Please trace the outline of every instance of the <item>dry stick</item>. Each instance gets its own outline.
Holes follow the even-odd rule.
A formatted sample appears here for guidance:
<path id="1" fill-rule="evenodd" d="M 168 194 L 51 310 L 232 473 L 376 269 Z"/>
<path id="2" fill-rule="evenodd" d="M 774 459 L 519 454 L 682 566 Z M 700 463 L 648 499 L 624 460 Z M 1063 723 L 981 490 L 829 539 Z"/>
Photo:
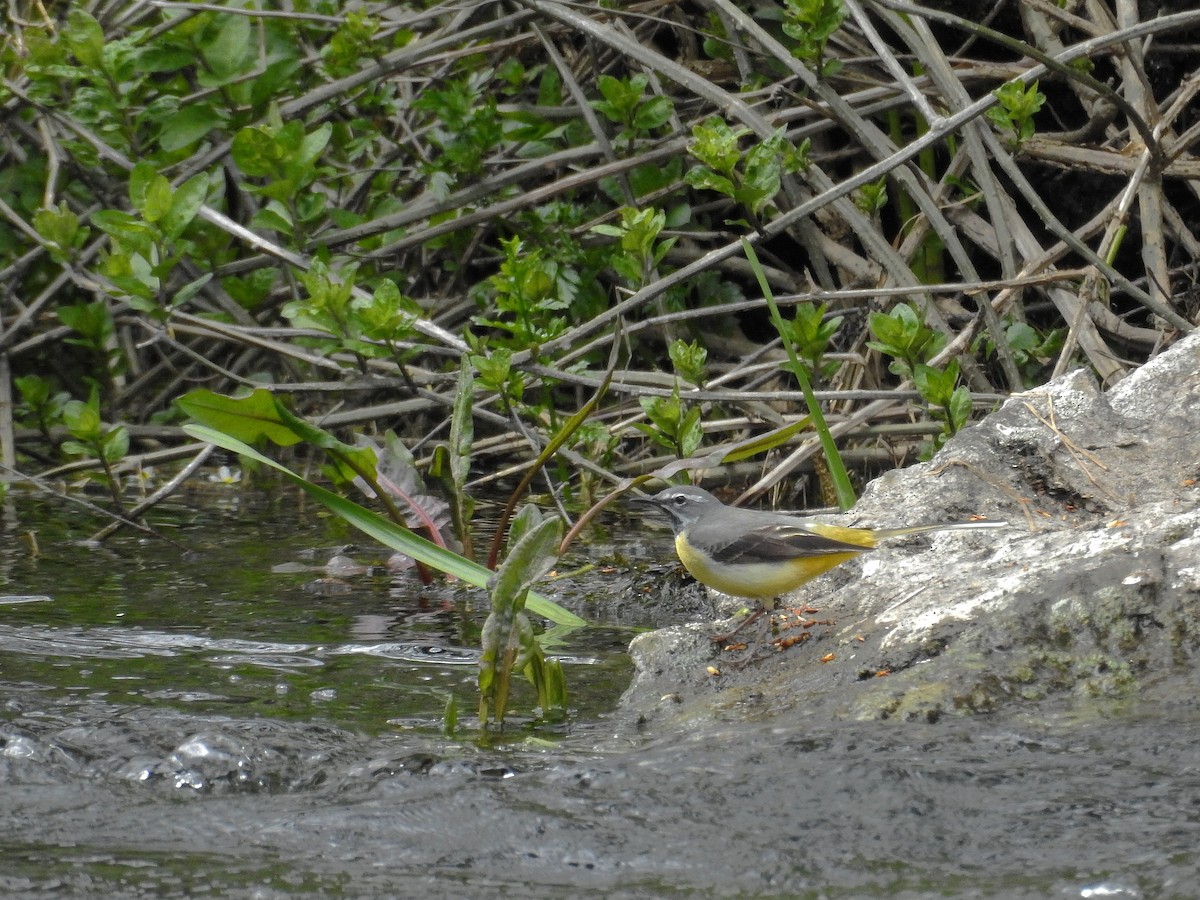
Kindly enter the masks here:
<path id="1" fill-rule="evenodd" d="M 1066 372 L 1078 344 L 1087 313 L 1092 307 L 1108 310 L 1108 305 L 1099 303 L 1097 297 L 1100 291 L 1100 275 L 1093 268 L 1085 278 L 1079 290 L 1079 309 L 1074 320 L 1070 322 L 1067 334 L 1052 373 L 1052 377 L 1057 377 Z M 1112 215 L 1107 224 L 1097 250 L 1098 255 L 1108 259 L 1117 241 L 1125 232 L 1134 198 L 1140 194 L 1142 180 L 1149 167 L 1149 155 L 1143 155 L 1132 177 L 1112 207 Z M 1103 375 L 1105 370 L 1097 366 L 1097 371 Z"/>
<path id="2" fill-rule="evenodd" d="M 1026 266 L 1026 270 L 1010 279 L 970 282 L 951 282 L 924 286 L 929 293 L 966 294 L 1000 291 L 998 298 L 1008 299 L 1014 291 L 1027 287 L 1051 285 L 1057 282 L 1079 280 L 1085 276 L 1085 270 L 1058 270 L 1043 274 L 1038 272 L 1053 259 L 1045 259 Z M 669 322 L 689 320 L 706 316 L 724 316 L 732 313 L 762 309 L 767 306 L 762 298 L 724 303 L 720 306 L 707 307 L 664 314 L 624 324 L 624 334 L 628 336 Z M 781 306 L 817 302 L 846 303 L 850 301 L 872 301 L 882 297 L 906 296 L 911 292 L 909 287 L 851 288 L 830 292 L 821 291 L 779 296 L 776 302 Z M 566 366 L 569 362 L 607 346 L 611 341 L 611 335 L 600 335 L 587 344 L 578 345 L 570 352 L 556 359 L 558 366 Z M 1004 308 L 1003 303 L 993 299 L 993 305 L 998 311 Z M 1067 248 L 1059 244 L 1060 255 L 1065 255 Z M 975 215 L 966 211 L 961 214 Z"/>
<path id="3" fill-rule="evenodd" d="M 803 395 L 800 391 L 771 390 L 767 391 L 695 389 L 687 392 L 687 398 L 701 402 L 735 403 L 755 401 L 768 402 L 775 401 L 792 403 L 803 402 Z M 625 373 L 617 371 L 609 393 L 638 397 L 646 396 L 671 397 L 673 392 L 669 387 L 644 383 L 656 373 L 639 372 Z M 821 401 L 856 401 L 894 398 L 898 396 L 907 400 L 918 399 L 919 395 L 912 391 L 891 388 L 882 389 L 820 390 L 813 393 Z M 594 389 L 602 382 L 598 377 L 544 366 L 531 366 L 526 369 L 532 374 Z M 979 400 L 990 401 L 1004 398 L 1003 394 L 977 394 Z M 618 380 L 623 377 L 639 376 L 644 381 Z"/>
<path id="4" fill-rule="evenodd" d="M 379 217 L 352 227 L 321 233 L 319 244 L 333 248 L 439 216 L 443 213 L 472 206 L 509 187 L 540 176 L 555 168 L 587 164 L 588 170 L 568 176 L 573 179 L 589 176 L 595 156 L 602 151 L 598 143 L 569 148 L 528 161 L 523 162 L 455 192 L 440 200 L 426 194 L 421 195 L 397 212 Z M 616 173 L 644 161 L 638 158 L 613 162 L 605 174 Z M 566 191 L 597 179 L 588 178 L 582 181 L 573 180 L 560 189 Z M 669 154 L 682 152 L 684 142 L 678 139 L 670 147 Z M 663 154 L 665 147 L 652 153 Z"/>
<path id="5" fill-rule="evenodd" d="M 1102 174 L 1121 177 L 1131 175 L 1139 165 L 1138 158 L 1123 155 L 1120 151 L 1071 144 L 1042 135 L 1035 135 L 1022 143 L 1020 147 L 1021 158 L 1068 170 L 1088 170 Z M 1186 158 L 1169 160 L 1161 171 L 1161 177 L 1190 183 L 1200 181 L 1200 160 L 1190 156 Z"/>
<path id="6" fill-rule="evenodd" d="M 872 156 L 892 158 L 896 149 L 890 140 L 877 126 L 860 115 L 824 82 L 819 80 L 750 17 L 724 0 L 714 0 L 726 7 L 731 18 L 758 43 L 824 102 L 833 118 L 845 127 Z M 926 187 L 923 174 L 909 169 L 906 157 L 883 174 L 889 174 L 897 179 L 925 215 L 961 270 L 970 278 L 977 278 L 971 259 L 962 246 L 956 231 L 945 218 Z M 899 265 L 887 265 L 891 259 L 891 244 L 884 239 L 887 249 L 882 251 L 873 240 L 877 231 L 872 224 L 862 225 L 863 219 L 856 212 L 847 216 L 856 234 L 887 267 L 889 272 L 899 284 L 912 284 L 918 281 L 901 257 Z M 928 304 L 922 304 L 935 325 L 948 334 L 953 330 L 942 318 L 939 310 Z M 824 180 L 823 173 L 816 172 L 817 182 L 824 195 L 833 196 L 838 187 Z M 940 119 L 923 100 L 921 105 L 931 125 Z M 973 360 L 963 358 L 964 369 L 973 369 Z"/>
<path id="7" fill-rule="evenodd" d="M 1078 136 L 1059 136 L 1058 140 L 1074 145 L 1089 143 L 1099 143 L 1110 125 L 1115 121 L 1118 111 L 1115 105 L 1075 79 L 1068 79 L 1067 84 L 1089 117 L 1084 129 Z M 1019 4 L 1021 19 L 1027 34 L 1036 47 L 1043 52 L 1056 55 L 1062 52 L 1065 48 L 1060 36 L 1062 29 L 1054 26 L 1049 19 L 1065 20 L 1058 15 L 1047 0 L 1036 0 L 1036 2 Z M 1084 34 L 1095 36 L 1105 32 L 1095 22 L 1068 14 L 1075 21 L 1069 27 Z M 1090 141 L 1087 136 L 1094 133 Z"/>
<path id="8" fill-rule="evenodd" d="M 893 50 L 883 39 L 856 0 L 843 0 L 845 6 L 849 11 L 871 45 L 883 67 L 901 89 L 926 122 L 932 123 L 942 117 L 930 105 L 925 96 L 897 59 Z"/>
<path id="9" fill-rule="evenodd" d="M 1076 80 L 1112 102 L 1124 113 L 1132 126 L 1141 134 L 1146 145 L 1152 144 L 1150 126 L 1129 103 L 1109 86 L 1081 70 L 1072 70 L 1065 64 L 1068 60 L 1045 52 L 1017 38 L 980 26 L 972 20 L 953 14 L 892 0 L 869 0 L 876 6 L 947 24 L 959 29 L 980 35 L 999 45 L 1037 61 L 1042 69 L 1053 71 L 1065 78 Z M 1173 26 L 1160 19 L 1145 33 L 1150 34 Z M 1098 49 L 1110 44 L 1101 38 L 1085 42 L 1077 47 L 1095 44 Z M 1033 71 L 1041 72 L 1038 66 L 1018 77 L 1024 84 L 1033 79 Z M 1120 40 L 1131 40 L 1138 36 L 1136 27 L 1125 33 Z M 1178 24 L 1187 20 L 1175 20 Z"/>
<path id="10" fill-rule="evenodd" d="M 215 449 L 213 445 L 205 445 L 188 464 L 169 481 L 148 497 L 130 509 L 127 514 L 130 518 L 137 517 L 160 503 L 176 491 L 208 458 Z M 108 538 L 126 523 L 118 519 L 110 523 L 88 539 L 90 542 L 99 543 Z"/>
<path id="11" fill-rule="evenodd" d="M 1086 351 L 1089 358 L 1106 379 L 1119 376 L 1120 369 L 1114 365 L 1111 352 L 1096 332 L 1093 323 L 1085 317 L 1086 303 L 1062 291 L 1054 291 L 1051 296 L 1062 310 L 1070 329 L 1068 343 L 1073 344 L 1073 340 L 1082 328 L 1085 335 Z M 1026 258 L 1036 249 L 1036 243 L 1022 222 L 1016 225 L 1022 232 L 1019 239 L 1024 248 Z M 944 67 L 944 62 L 931 60 L 935 79 Z M 998 216 L 993 214 L 993 222 L 1007 221 L 1009 216 L 1002 214 Z M 1060 357 L 1060 364 L 1071 356 L 1067 353 Z M 1005 197 L 1004 201 L 1012 208 L 1011 199 Z M 943 78 L 953 86 L 954 78 Z M 985 166 L 977 170 L 991 172 Z M 927 28 L 919 19 L 918 26 Z M 991 137 L 989 132 L 984 139 Z"/>
<path id="12" fill-rule="evenodd" d="M 1195 96 L 1200 90 L 1200 70 L 1193 70 L 1192 74 L 1186 79 L 1163 117 L 1163 122 L 1172 123 L 1184 109 L 1189 108 Z M 1200 258 L 1200 243 L 1173 205 L 1167 205 L 1164 212 L 1165 219 L 1184 246 L 1191 259 Z M 1173 165 L 1200 137 L 1200 122 L 1197 122 L 1172 139 L 1166 149 L 1165 154 Z M 1200 178 L 1186 183 L 1193 195 L 1200 196 Z"/>
<path id="13" fill-rule="evenodd" d="M 1144 148 L 1142 155 L 1146 161 L 1147 179 L 1140 184 L 1138 195 L 1142 239 L 1141 253 L 1148 280 L 1148 291 L 1163 305 L 1169 307 L 1171 301 L 1169 268 L 1163 236 L 1162 136 L 1169 123 L 1159 118 L 1159 111 L 1145 83 L 1145 64 L 1139 43 L 1129 40 L 1120 61 L 1122 83 L 1128 102 L 1152 124 L 1153 145 Z M 1116 0 L 1117 26 L 1127 29 L 1138 22 L 1139 14 L 1137 3 L 1130 0 Z"/>
<path id="14" fill-rule="evenodd" d="M 619 175 L 639 165 L 658 161 L 678 155 L 686 144 L 685 138 L 677 138 L 650 150 L 639 157 L 621 160 L 611 164 L 597 166 L 582 172 L 566 176 L 553 183 L 526 192 L 520 197 L 500 202 L 460 217 L 415 231 L 379 249 L 362 255 L 365 259 L 387 258 L 401 251 L 464 228 L 509 216 L 518 211 L 538 204 L 559 194 L 600 180 L 605 177 Z M 514 353 L 514 363 L 519 358 Z"/>
<path id="15" fill-rule="evenodd" d="M 984 136 L 989 152 L 1001 154 L 997 160 L 1008 177 L 1014 180 L 1022 194 L 1055 235 L 1066 242 L 1074 251 L 1097 267 L 1111 281 L 1140 303 L 1181 331 L 1190 332 L 1194 327 L 1173 309 L 1167 307 L 1100 258 L 1069 231 L 1052 213 L 990 131 L 985 131 Z M 1101 49 L 1138 38 L 1200 23 L 1200 10 L 1165 16 L 1074 45 L 1062 53 L 1049 58 L 1027 45 L 1020 45 L 1043 60 L 1026 71 L 1020 80 L 1028 82 L 1045 73 L 1051 66 L 1061 70 L 1074 59 L 1083 58 Z M 977 30 L 973 23 L 958 16 L 893 0 L 871 0 L 875 5 L 969 30 Z M 1153 132 L 1135 111 L 1108 87 L 1075 71 L 1067 71 L 1068 76 L 1082 80 L 1113 99 L 1143 137 L 1151 153 L 1155 153 Z M 957 119 L 969 110 L 977 114 L 995 103 L 995 98 L 989 94 L 946 121 Z"/>
<path id="16" fill-rule="evenodd" d="M 16 446 L 13 410 L 14 406 L 10 361 L 8 353 L 0 351 L 0 464 L 10 469 L 16 466 Z"/>
<path id="17" fill-rule="evenodd" d="M 243 327 L 204 318 L 180 311 L 173 311 L 171 328 L 181 334 L 193 334 L 219 338 L 256 347 L 284 357 L 292 358 L 312 366 L 339 372 L 344 371 L 344 367 L 335 360 L 291 345 L 264 338 Z"/>
<path id="18" fill-rule="evenodd" d="M 0 215 L 5 219 L 28 239 L 45 248 L 49 246 L 49 242 L 44 239 L 37 231 L 10 207 L 7 203 L 0 199 Z"/>
<path id="19" fill-rule="evenodd" d="M 1071 252 L 1066 243 L 1059 241 L 1025 263 L 1020 276 L 1005 282 L 994 283 L 989 289 L 999 289 L 990 302 L 997 313 L 1003 312 L 1019 295 L 1024 288 L 1034 284 L 1041 286 L 1052 285 L 1057 282 L 1083 282 L 1090 277 L 1095 278 L 1095 269 L 1052 270 L 1044 274 L 1036 274 Z M 1081 309 L 1086 310 L 1097 326 L 1133 344 L 1153 347 L 1161 341 L 1163 333 L 1154 329 L 1136 327 L 1126 323 L 1105 307 L 1095 303 L 1071 303 L 1071 292 L 1063 292 L 1063 299 L 1074 311 L 1068 326 L 1078 318 Z M 1088 240 L 1111 220 L 1120 198 L 1114 198 L 1085 224 L 1076 229 L 1075 234 L 1082 240 Z M 972 210 L 961 208 L 953 213 L 960 227 L 970 230 L 977 215 Z M 969 293 L 974 289 L 967 287 L 965 291 Z M 1060 302 L 1060 312 L 1064 304 Z"/>
<path id="20" fill-rule="evenodd" d="M 798 467 L 821 450 L 820 441 L 814 438 L 807 441 L 781 461 L 767 474 L 750 486 L 737 499 L 739 505 L 762 494 L 787 477 Z M 902 405 L 899 401 L 892 399 L 884 399 L 872 402 L 851 413 L 844 419 L 829 426 L 829 433 L 836 438 L 840 438 L 861 424 L 888 411 L 894 407 Z M 910 384 L 906 381 L 901 384 L 899 389 L 904 389 Z"/>
<path id="21" fill-rule="evenodd" d="M 975 119 L 965 124 L 962 133 L 967 155 L 977 182 L 983 192 L 988 209 L 1002 271 L 1005 276 L 1016 276 L 1018 267 L 1013 250 L 1013 237 L 1009 226 L 1000 186 L 992 169 L 979 132 L 986 128 L 981 120 Z M 925 70 L 948 104 L 961 108 L 970 104 L 972 100 L 961 82 L 950 69 L 943 54 L 931 50 L 937 43 L 924 20 L 909 21 L 884 11 L 884 20 L 901 36 L 922 61 Z M 1010 390 L 1018 390 L 1024 387 L 1024 382 L 1006 337 L 1004 327 L 988 302 L 978 305 L 983 321 L 991 338 Z M 967 278 L 979 279 L 972 258 L 962 250 L 958 230 L 941 217 L 941 209 L 935 205 L 938 217 L 935 221 L 946 223 L 937 232 L 944 242 L 947 232 L 955 237 L 953 242 L 947 243 L 955 262 Z"/>
<path id="22" fill-rule="evenodd" d="M 741 83 L 750 83 L 755 73 L 748 50 L 743 44 L 732 39 L 726 42 L 731 50 L 738 68 Z M 721 23 L 722 27 L 727 35 L 733 35 L 735 31 L 734 23 L 721 5 L 710 2 L 704 4 L 714 11 Z"/>
<path id="23" fill-rule="evenodd" d="M 38 132 L 42 139 L 46 156 L 47 166 L 46 182 L 43 195 L 43 208 L 50 209 L 55 206 L 54 199 L 57 194 L 57 188 L 60 171 L 61 150 L 51 134 L 47 121 L 44 117 L 39 116 L 37 122 Z"/>
<path id="24" fill-rule="evenodd" d="M 1125 375 L 1125 369 L 1103 339 L 1091 318 L 1081 314 L 1081 310 L 1086 310 L 1087 302 L 1076 293 L 1063 288 L 1054 287 L 1047 292 L 1063 319 L 1074 331 L 1086 356 L 1104 382 L 1114 381 Z M 1010 213 L 1018 249 L 1026 259 L 1040 259 L 1045 253 L 1033 232 L 1019 215 L 1014 204 Z M 1018 183 L 1024 176 L 997 140 L 993 148 L 993 153 L 1014 182 Z M 1062 243 L 1070 249 L 1083 242 L 1072 233 L 1070 242 L 1064 239 Z M 1035 193 L 1030 185 L 1028 193 Z"/>
<path id="25" fill-rule="evenodd" d="M 602 157 L 610 164 L 618 161 L 616 155 L 605 131 L 585 93 L 556 47 L 546 36 L 542 29 L 535 22 L 531 27 L 564 83 L 600 149 Z M 633 206 L 636 201 L 624 171 L 616 178 L 627 204 Z"/>
<path id="26" fill-rule="evenodd" d="M 30 483 L 46 494 L 81 506 L 93 513 L 113 520 L 123 525 L 153 536 L 169 543 L 181 550 L 189 550 L 190 548 L 144 524 L 130 519 L 98 506 L 83 498 L 54 490 L 41 477 L 28 475 L 5 465 L 0 465 L 0 469 L 3 469 L 12 476 L 11 480 L 18 480 Z M 92 460 L 93 467 L 99 462 Z"/>
<path id="27" fill-rule="evenodd" d="M 1188 259 L 1195 260 L 1200 259 L 1200 242 L 1192 231 L 1190 225 L 1183 218 L 1174 205 L 1167 205 L 1164 211 L 1166 221 L 1184 248 Z"/>
<path id="28" fill-rule="evenodd" d="M 887 263 L 893 263 L 887 267 L 900 283 L 917 281 L 901 260 L 895 260 L 896 255 L 886 240 L 882 240 L 884 247 L 879 247 L 874 238 L 882 238 L 860 212 L 849 204 L 839 204 L 839 212 L 851 221 L 860 239 L 870 246 Z M 874 126 L 866 124 L 842 104 L 824 95 L 832 107 L 841 106 L 848 124 L 857 125 L 858 136 L 866 145 L 876 144 L 887 150 L 889 142 Z M 790 469 L 791 464 L 796 464 L 808 456 L 803 449 L 786 459 L 774 473 L 751 488 L 749 493 L 760 491 L 782 478 Z M 755 40 L 767 47 L 775 47 L 775 42 L 748 17 L 736 10 L 728 10 L 733 18 L 738 20 L 739 25 L 754 34 Z M 811 168 L 810 177 L 822 192 L 821 196 L 833 197 L 833 202 L 839 202 L 846 194 L 839 194 L 839 186 L 834 185 L 815 167 Z M 755 127 L 757 116 L 746 115 L 735 103 L 730 103 L 730 109 L 765 138 L 762 127 Z M 796 74 L 806 80 L 811 88 L 827 96 L 833 92 L 818 90 L 824 86 L 816 82 L 809 72 L 797 64 L 799 70 Z M 910 182 L 912 195 L 921 202 L 929 196 L 910 179 L 903 179 Z M 922 208 L 933 219 L 944 222 L 935 205 L 925 203 Z M 697 93 L 719 103 L 719 98 L 714 98 L 712 89 L 697 89 Z M 528 0 L 529 4 L 550 11 L 553 5 L 533 0 Z M 954 246 L 956 241 L 947 222 L 946 232 L 950 237 L 947 246 Z M 782 53 L 781 49 L 774 54 L 783 62 L 791 59 L 790 54 Z M 646 61 L 647 65 L 664 68 L 659 60 Z M 970 270 L 970 260 L 962 253 L 962 261 Z M 897 169 L 895 174 L 899 177 L 901 173 L 907 175 L 907 169 Z M 583 19 L 578 25 L 582 26 L 591 25 L 590 20 Z M 667 71 L 668 76 L 677 77 L 673 71 Z M 936 307 L 930 307 L 930 313 L 936 313 Z M 948 326 L 943 325 L 944 330 L 949 331 Z M 796 215 L 796 209 L 791 213 Z M 775 220 L 777 225 L 781 220 Z M 847 211 L 846 206 L 851 206 Z"/>
<path id="29" fill-rule="evenodd" d="M 399 71 L 419 65 L 430 55 L 486 37 L 497 31 L 517 27 L 532 19 L 532 14 L 520 10 L 494 21 L 463 29 L 462 24 L 475 12 L 488 4 L 470 3 L 433 35 L 422 37 L 386 55 L 375 64 L 325 85 L 299 98 L 280 105 L 280 112 L 284 121 L 299 117 L 315 107 L 337 100 L 341 95 L 362 85 L 378 82 Z M 425 12 L 429 18 L 445 14 L 443 7 L 433 7 Z"/>

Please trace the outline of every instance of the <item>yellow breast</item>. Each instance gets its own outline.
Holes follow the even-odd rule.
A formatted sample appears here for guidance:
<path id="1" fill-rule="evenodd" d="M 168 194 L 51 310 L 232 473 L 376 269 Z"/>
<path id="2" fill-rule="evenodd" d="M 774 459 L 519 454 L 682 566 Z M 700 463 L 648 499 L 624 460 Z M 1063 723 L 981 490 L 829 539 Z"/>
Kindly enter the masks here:
<path id="1" fill-rule="evenodd" d="M 721 592 L 734 596 L 760 600 L 770 599 L 793 590 L 830 569 L 859 555 L 859 551 L 850 551 L 781 561 L 725 563 L 717 563 L 711 556 L 689 543 L 685 532 L 676 536 L 675 543 L 678 556 L 688 572 L 700 582 Z"/>

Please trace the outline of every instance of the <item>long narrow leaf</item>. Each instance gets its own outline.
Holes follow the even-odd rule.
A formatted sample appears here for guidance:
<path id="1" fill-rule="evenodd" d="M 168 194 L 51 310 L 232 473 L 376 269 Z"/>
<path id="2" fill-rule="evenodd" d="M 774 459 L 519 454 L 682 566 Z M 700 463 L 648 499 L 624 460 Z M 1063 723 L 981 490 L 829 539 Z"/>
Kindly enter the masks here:
<path id="1" fill-rule="evenodd" d="M 856 501 L 855 493 L 834 439 L 830 431 L 815 395 L 805 367 L 799 359 L 789 338 L 771 289 L 754 250 L 746 238 L 741 238 L 741 245 L 759 284 L 769 309 L 772 321 L 776 328 L 792 365 L 792 370 L 800 385 L 816 432 L 821 443 L 840 506 L 844 511 L 852 508 Z"/>
<path id="2" fill-rule="evenodd" d="M 183 429 L 195 438 L 211 443 L 276 469 L 295 484 L 346 521 L 381 543 L 445 573 L 484 589 L 493 573 L 472 561 L 441 547 L 353 502 L 308 481 L 246 444 L 207 426 L 187 425 Z M 527 599 L 527 609 L 558 624 L 579 626 L 586 625 L 585 621 L 542 595 L 530 592 Z"/>

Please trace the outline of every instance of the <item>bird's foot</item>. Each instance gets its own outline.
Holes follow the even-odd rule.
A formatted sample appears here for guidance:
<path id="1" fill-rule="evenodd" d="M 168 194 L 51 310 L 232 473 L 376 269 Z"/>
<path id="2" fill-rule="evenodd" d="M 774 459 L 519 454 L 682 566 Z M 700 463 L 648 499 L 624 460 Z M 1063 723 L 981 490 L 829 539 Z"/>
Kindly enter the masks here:
<path id="1" fill-rule="evenodd" d="M 766 612 L 765 608 L 761 607 L 748 615 L 743 621 L 730 631 L 722 634 L 711 635 L 710 640 L 714 643 L 727 643 L 735 636 L 763 616 Z"/>
<path id="2" fill-rule="evenodd" d="M 713 640 L 725 644 L 723 651 L 731 654 L 741 652 L 740 656 L 728 656 L 724 664 L 731 670 L 740 670 L 752 663 L 769 657 L 809 640 L 813 635 L 811 628 L 817 625 L 832 626 L 836 623 L 832 619 L 820 620 L 805 618 L 803 614 L 816 613 L 817 609 L 806 607 L 799 610 L 790 610 L 778 619 L 770 615 L 761 623 L 752 640 L 730 643 L 729 638 L 762 616 L 765 610 L 761 610 L 749 617 L 728 635 L 714 636 Z"/>

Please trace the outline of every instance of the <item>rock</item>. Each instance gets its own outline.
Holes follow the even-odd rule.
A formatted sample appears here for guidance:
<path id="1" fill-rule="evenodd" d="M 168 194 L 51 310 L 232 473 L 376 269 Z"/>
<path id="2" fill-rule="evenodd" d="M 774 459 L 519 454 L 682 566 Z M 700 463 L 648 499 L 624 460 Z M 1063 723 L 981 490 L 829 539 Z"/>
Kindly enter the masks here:
<path id="1" fill-rule="evenodd" d="M 1027 715 L 1035 702 L 1067 701 L 1078 716 L 1093 698 L 1190 697 L 1194 692 L 1193 666 L 1200 638 L 1200 334 L 1182 339 L 1105 394 L 1083 369 L 1009 399 L 995 412 L 951 440 L 930 462 L 887 473 L 868 486 L 854 511 L 838 523 L 881 527 L 982 517 L 1009 520 L 1012 529 L 945 533 L 894 541 L 804 586 L 788 603 L 818 609 L 808 640 L 735 671 L 707 642 L 716 625 L 688 625 L 642 635 L 631 646 L 638 673 L 622 701 L 623 709 L 647 727 L 689 727 L 699 721 L 801 714 L 859 718 L 935 719 L 948 714 L 1003 710 Z"/>

